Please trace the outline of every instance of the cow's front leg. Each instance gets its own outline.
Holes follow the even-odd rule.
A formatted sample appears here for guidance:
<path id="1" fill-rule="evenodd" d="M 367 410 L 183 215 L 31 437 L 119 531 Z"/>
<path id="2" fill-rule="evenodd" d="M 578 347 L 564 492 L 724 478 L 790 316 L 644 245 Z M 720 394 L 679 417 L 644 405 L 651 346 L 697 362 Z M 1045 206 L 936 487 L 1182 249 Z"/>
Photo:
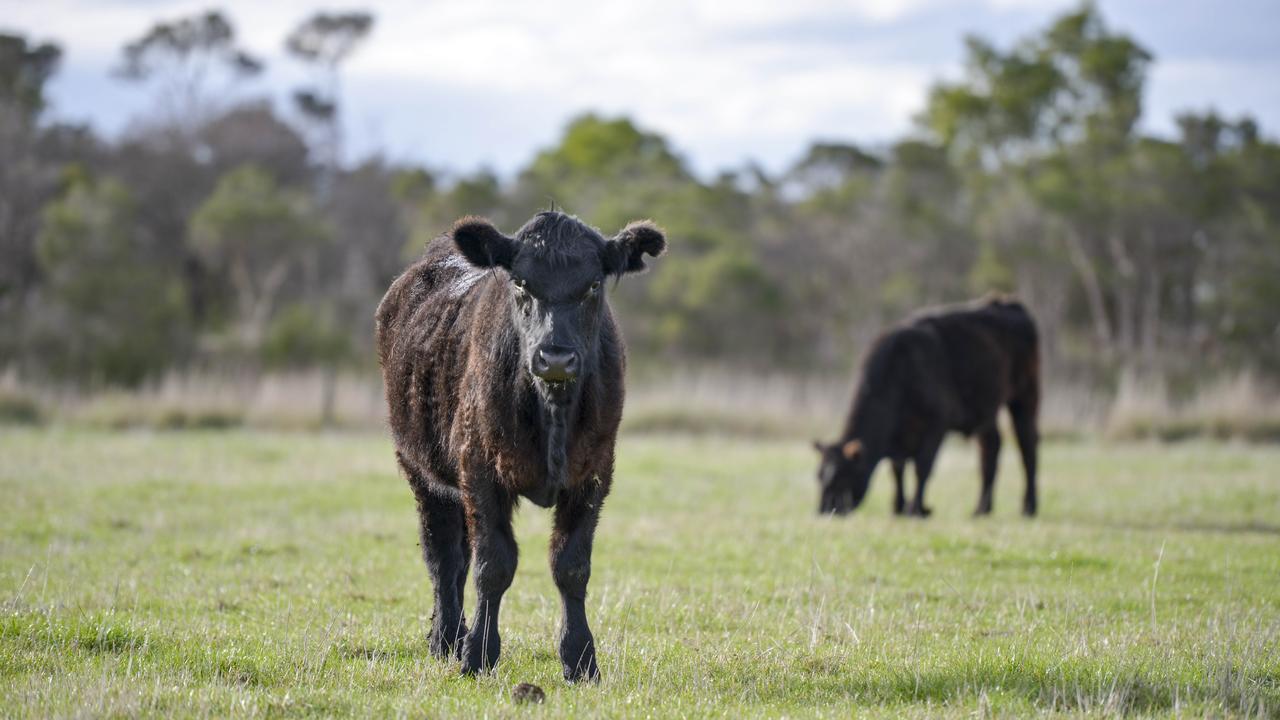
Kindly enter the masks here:
<path id="1" fill-rule="evenodd" d="M 397 452 L 397 459 L 408 480 L 416 499 L 420 523 L 420 541 L 425 562 L 431 577 L 435 597 L 429 643 L 431 653 L 438 658 L 458 657 L 466 630 L 462 609 L 462 589 L 468 570 L 469 549 L 465 540 L 465 522 L 462 504 L 456 499 L 433 489 L 432 482 Z"/>
<path id="2" fill-rule="evenodd" d="M 559 641 L 559 653 L 565 679 L 572 682 L 583 680 L 598 682 L 600 673 L 596 659 L 594 639 L 585 615 L 585 596 L 591 572 L 591 556 L 594 533 L 608 483 L 596 481 L 562 494 L 556 508 L 554 526 L 550 548 L 550 561 L 553 577 L 561 595 L 562 613 Z"/>
<path id="3" fill-rule="evenodd" d="M 913 460 L 917 479 L 916 493 L 907 514 L 921 518 L 925 518 L 931 515 L 931 509 L 926 506 L 924 500 L 925 488 L 946 432 L 941 429 L 936 429 L 929 432 L 922 441 Z"/>
<path id="4" fill-rule="evenodd" d="M 469 537 L 471 541 L 477 603 L 472 625 L 464 641 L 462 651 L 462 672 L 468 675 L 491 669 L 499 658 L 501 645 L 498 629 L 499 611 L 502 597 L 511 584 L 516 570 L 518 555 L 510 520 L 512 509 L 511 499 L 492 477 L 470 478 L 465 488 L 466 517 Z"/>

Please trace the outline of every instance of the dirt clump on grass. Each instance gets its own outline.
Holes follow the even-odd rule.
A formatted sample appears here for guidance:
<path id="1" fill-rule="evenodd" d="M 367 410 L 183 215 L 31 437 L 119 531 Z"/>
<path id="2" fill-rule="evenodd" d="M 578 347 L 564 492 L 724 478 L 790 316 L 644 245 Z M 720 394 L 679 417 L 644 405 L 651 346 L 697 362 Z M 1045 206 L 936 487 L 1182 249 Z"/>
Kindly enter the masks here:
<path id="1" fill-rule="evenodd" d="M 525 703 L 540 704 L 544 702 L 546 698 L 544 691 L 539 686 L 529 683 L 520 683 L 513 688 L 512 693 L 512 697 L 513 701 L 519 704 Z"/>

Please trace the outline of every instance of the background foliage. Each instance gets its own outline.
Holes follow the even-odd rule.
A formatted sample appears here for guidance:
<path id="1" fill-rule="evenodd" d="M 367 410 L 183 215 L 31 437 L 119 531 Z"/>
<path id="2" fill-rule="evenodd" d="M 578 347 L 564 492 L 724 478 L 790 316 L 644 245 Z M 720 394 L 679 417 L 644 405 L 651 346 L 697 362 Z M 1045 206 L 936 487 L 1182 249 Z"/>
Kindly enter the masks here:
<path id="1" fill-rule="evenodd" d="M 1137 39 L 1110 30 L 1094 6 L 1087 4 L 1007 48 L 969 37 L 964 77 L 935 85 L 910 137 L 875 148 L 817 141 L 786 171 L 773 175 L 750 165 L 699 178 L 665 138 L 622 117 L 581 115 L 512 177 L 399 165 L 374 157 L 343 163 L 341 64 L 376 36 L 374 18 L 362 12 L 304 18 L 285 45 L 314 75 L 283 107 L 235 92 L 239 80 L 262 70 L 262 63 L 238 47 L 233 22 L 216 11 L 159 23 L 121 50 L 120 79 L 156 96 L 155 110 L 118 141 L 45 119 L 44 89 L 62 54 L 54 42 L 0 35 L 0 365 L 31 381 L 92 387 L 140 385 L 174 370 L 371 367 L 372 309 L 391 280 L 429 240 L 463 214 L 487 215 L 510 232 L 535 212 L 555 205 L 610 233 L 634 218 L 653 217 L 669 231 L 672 253 L 645 280 L 625 280 L 613 292 L 637 366 L 702 363 L 802 373 L 847 373 L 867 339 L 914 309 L 997 291 L 1016 292 L 1034 309 L 1044 331 L 1049 369 L 1053 376 L 1110 388 L 1126 370 L 1154 374 L 1189 387 L 1210 368 L 1280 374 L 1280 146 L 1247 117 L 1225 118 L 1210 112 L 1180 116 L 1176 137 L 1150 137 L 1138 131 L 1144 84 L 1154 60 Z"/>

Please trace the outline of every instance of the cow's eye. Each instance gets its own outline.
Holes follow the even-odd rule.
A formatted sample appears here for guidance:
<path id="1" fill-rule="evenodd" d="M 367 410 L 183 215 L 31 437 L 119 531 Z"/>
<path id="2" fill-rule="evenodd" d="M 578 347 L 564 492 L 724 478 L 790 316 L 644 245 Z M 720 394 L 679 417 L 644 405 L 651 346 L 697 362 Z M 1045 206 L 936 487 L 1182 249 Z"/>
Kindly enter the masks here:
<path id="1" fill-rule="evenodd" d="M 526 283 L 524 279 L 518 278 L 513 278 L 512 282 L 515 288 L 519 293 L 523 294 L 527 292 Z"/>
<path id="2" fill-rule="evenodd" d="M 590 298 L 595 296 L 598 292 L 601 286 L 601 282 L 597 280 L 590 285 L 588 290 L 586 294 L 585 293 L 585 298 Z"/>

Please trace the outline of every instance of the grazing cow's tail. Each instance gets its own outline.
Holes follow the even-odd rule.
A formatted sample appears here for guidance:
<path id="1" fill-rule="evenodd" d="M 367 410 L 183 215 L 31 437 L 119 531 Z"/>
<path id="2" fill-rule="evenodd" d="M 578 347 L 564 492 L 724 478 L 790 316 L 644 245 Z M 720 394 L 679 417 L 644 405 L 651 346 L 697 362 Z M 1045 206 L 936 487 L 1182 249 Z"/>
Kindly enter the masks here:
<path id="1" fill-rule="evenodd" d="M 1019 394 L 1030 397 L 1038 406 L 1041 384 L 1041 356 L 1038 330 L 1033 317 L 1023 304 L 1016 302 L 1006 305 L 1005 321 L 1008 332 L 1015 338 L 1020 350 L 1015 357 L 1019 358 L 1023 368 L 1021 372 L 1023 380 Z"/>

